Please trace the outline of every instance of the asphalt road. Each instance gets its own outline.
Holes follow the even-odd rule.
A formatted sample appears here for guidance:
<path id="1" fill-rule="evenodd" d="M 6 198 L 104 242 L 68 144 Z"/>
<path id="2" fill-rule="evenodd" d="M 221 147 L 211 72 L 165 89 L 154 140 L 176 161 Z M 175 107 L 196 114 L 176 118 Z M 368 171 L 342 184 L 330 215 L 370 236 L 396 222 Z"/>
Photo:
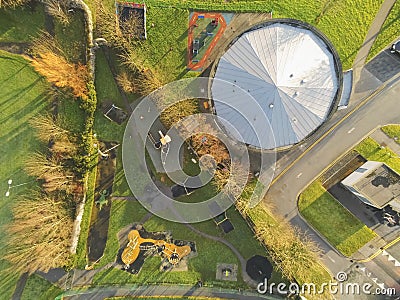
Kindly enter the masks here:
<path id="1" fill-rule="evenodd" d="M 300 192 L 324 170 L 327 166 L 369 134 L 373 130 L 380 125 L 384 125 L 390 123 L 398 123 L 400 120 L 399 100 L 400 90 L 400 84 L 398 79 L 393 84 L 389 84 L 383 91 L 373 97 L 363 106 L 357 110 L 347 118 L 309 151 L 283 175 L 274 183 L 268 192 L 264 201 L 271 202 L 274 204 L 277 213 L 283 216 L 293 224 L 298 226 L 309 233 L 314 240 L 320 245 L 324 253 L 322 259 L 324 263 L 333 274 L 347 269 L 351 264 L 349 260 L 340 255 L 320 237 L 315 232 L 299 215 L 297 205 L 297 198 Z"/>

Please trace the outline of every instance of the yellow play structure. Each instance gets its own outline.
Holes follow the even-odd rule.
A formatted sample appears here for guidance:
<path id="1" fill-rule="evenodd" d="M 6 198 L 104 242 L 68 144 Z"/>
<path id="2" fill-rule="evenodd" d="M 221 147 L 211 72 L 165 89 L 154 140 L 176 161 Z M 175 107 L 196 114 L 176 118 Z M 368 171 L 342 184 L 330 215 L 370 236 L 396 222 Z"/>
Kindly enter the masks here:
<path id="1" fill-rule="evenodd" d="M 167 258 L 170 264 L 174 266 L 178 264 L 182 258 L 190 254 L 191 250 L 190 246 L 187 245 L 183 246 L 178 246 L 174 244 L 168 243 L 163 240 L 146 239 L 141 237 L 138 230 L 131 230 L 128 234 L 128 239 L 129 241 L 121 256 L 123 263 L 128 266 L 132 264 L 137 258 L 141 250 L 145 250 L 158 249 L 162 251 L 163 256 Z M 148 245 L 141 245 L 146 244 Z"/>

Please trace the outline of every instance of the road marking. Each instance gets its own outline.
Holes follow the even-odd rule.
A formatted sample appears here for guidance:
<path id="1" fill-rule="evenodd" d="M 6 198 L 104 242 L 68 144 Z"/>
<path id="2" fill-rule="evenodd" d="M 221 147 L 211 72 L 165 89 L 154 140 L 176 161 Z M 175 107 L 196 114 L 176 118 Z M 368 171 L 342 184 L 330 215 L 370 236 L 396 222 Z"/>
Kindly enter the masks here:
<path id="1" fill-rule="evenodd" d="M 376 90 L 369 96 L 358 104 L 341 119 L 328 130 L 312 144 L 306 149 L 291 163 L 280 173 L 271 181 L 269 188 L 271 188 L 282 176 L 286 174 L 291 167 L 292 167 L 311 150 L 322 140 L 346 120 L 354 113 L 360 108 L 365 105 L 368 101 L 379 94 L 387 85 L 388 84 L 385 84 Z"/>
<path id="2" fill-rule="evenodd" d="M 348 134 L 352 133 L 355 129 L 355 127 L 351 128 L 348 132 Z"/>
<path id="3" fill-rule="evenodd" d="M 298 180 L 302 175 L 303 173 L 299 173 L 296 177 Z"/>

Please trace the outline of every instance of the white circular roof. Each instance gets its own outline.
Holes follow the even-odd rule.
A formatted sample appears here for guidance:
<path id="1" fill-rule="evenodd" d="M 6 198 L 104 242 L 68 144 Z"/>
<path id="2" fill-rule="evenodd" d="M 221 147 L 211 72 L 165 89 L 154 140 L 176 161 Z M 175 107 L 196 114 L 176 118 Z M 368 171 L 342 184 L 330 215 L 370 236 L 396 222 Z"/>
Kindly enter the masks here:
<path id="1" fill-rule="evenodd" d="M 273 23 L 273 24 L 245 33 L 237 40 L 221 58 L 216 71 L 215 78 L 232 83 L 232 88 L 227 88 L 217 80 L 213 81 L 212 94 L 218 116 L 227 120 L 231 125 L 237 129 L 246 143 L 262 148 L 269 149 L 291 145 L 302 140 L 325 121 L 335 97 L 338 87 L 338 83 L 333 55 L 324 41 L 311 31 L 300 27 L 296 27 L 285 23 Z M 258 102 L 261 108 L 243 104 L 243 97 L 236 97 L 238 88 L 244 89 Z M 269 136 L 262 136 L 266 125 L 256 121 L 260 118 L 260 113 L 265 113 L 270 123 L 275 136 L 275 140 Z M 246 110 L 246 117 L 251 113 L 254 117 L 246 120 L 243 116 L 242 109 Z"/>

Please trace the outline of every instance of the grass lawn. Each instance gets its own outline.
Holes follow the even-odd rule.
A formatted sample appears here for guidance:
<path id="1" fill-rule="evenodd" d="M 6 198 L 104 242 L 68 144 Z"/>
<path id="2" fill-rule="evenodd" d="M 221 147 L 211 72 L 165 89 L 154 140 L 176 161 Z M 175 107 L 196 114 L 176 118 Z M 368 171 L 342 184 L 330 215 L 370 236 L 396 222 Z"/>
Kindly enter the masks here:
<path id="1" fill-rule="evenodd" d="M 325 189 L 319 181 L 315 181 L 300 195 L 298 204 L 300 212 L 311 225 L 316 229 L 337 249 L 346 256 L 350 256 L 369 241 L 374 238 L 376 234 L 346 209 L 328 192 Z"/>
<path id="2" fill-rule="evenodd" d="M 398 158 L 398 155 L 388 148 L 381 149 L 380 145 L 376 141 L 369 137 L 368 137 L 355 147 L 355 150 L 365 158 L 368 160 L 375 161 L 383 162 L 391 168 L 398 173 L 400 173 L 400 158 Z"/>
<path id="3" fill-rule="evenodd" d="M 184 76 L 187 72 L 186 68 L 187 40 L 187 33 L 189 17 L 189 11 L 185 9 L 179 9 L 164 7 L 164 8 L 149 6 L 147 12 L 147 33 L 148 39 L 140 45 L 137 51 L 145 63 L 153 67 L 166 77 L 166 81 L 171 81 Z M 154 27 L 150 26 L 154 23 Z"/>
<path id="4" fill-rule="evenodd" d="M 398 28 L 400 27 L 400 2 L 396 1 L 388 17 L 385 21 L 377 38 L 375 41 L 367 58 L 368 61 L 376 55 L 383 49 L 387 47 L 399 37 L 399 32 Z"/>
<path id="5" fill-rule="evenodd" d="M 117 234 L 120 230 L 130 224 L 133 224 L 134 222 L 138 222 L 147 214 L 147 210 L 143 208 L 139 202 L 130 200 L 113 200 L 111 206 L 109 226 L 107 241 L 103 256 L 98 265 L 98 266 L 102 266 L 110 262 L 114 261 L 118 252 L 120 246 L 118 241 Z"/>
<path id="6" fill-rule="evenodd" d="M 41 277 L 33 273 L 28 279 L 21 297 L 21 300 L 33 300 L 31 299 L 40 300 L 44 300 L 55 299 L 58 295 L 62 293 L 62 290 Z"/>
<path id="7" fill-rule="evenodd" d="M 391 138 L 396 138 L 396 142 L 400 144 L 400 125 L 398 124 L 394 124 L 392 125 L 387 125 L 382 127 L 381 130 L 387 135 Z"/>
<path id="8" fill-rule="evenodd" d="M 63 98 L 59 100 L 58 111 L 59 116 L 58 117 L 61 126 L 68 129 L 70 131 L 75 134 L 80 134 L 84 129 L 85 115 L 84 111 L 80 107 L 79 100 L 75 100 L 70 98 Z"/>
<path id="9" fill-rule="evenodd" d="M 113 76 L 108 64 L 105 54 L 103 50 L 99 49 L 96 53 L 96 60 L 95 62 L 96 66 L 95 81 L 97 96 L 99 103 L 103 103 L 105 101 L 110 101 L 120 108 L 125 109 L 124 103 L 117 86 L 113 78 Z"/>
<path id="10" fill-rule="evenodd" d="M 35 4 L 34 10 L 27 6 L 23 7 L 19 7 L 15 9 L 0 9 L 0 42 L 30 42 L 32 36 L 36 36 L 40 30 L 44 28 L 44 22 L 45 18 L 44 13 L 44 6 L 41 4 Z"/>
<path id="11" fill-rule="evenodd" d="M 97 172 L 97 167 L 93 167 L 90 171 L 88 175 L 87 186 L 86 199 L 83 216 L 82 217 L 82 221 L 80 225 L 81 229 L 77 246 L 76 253 L 75 262 L 75 266 L 82 269 L 85 267 L 88 262 L 87 255 L 87 242 L 90 226 L 90 219 L 92 214 L 92 210 L 94 202 L 95 192 L 95 187 Z M 96 154 L 93 155 L 94 163 L 98 158 Z"/>
<path id="12" fill-rule="evenodd" d="M 293 18 L 307 22 L 315 26 L 328 36 L 336 48 L 342 61 L 344 70 L 351 68 L 353 62 L 356 54 L 363 42 L 370 25 L 376 14 L 383 0 L 371 1 L 356 0 L 318 1 L 308 1 L 304 0 L 295 2 L 288 0 L 272 0 L 267 3 L 260 1 L 256 1 L 240 0 L 230 3 L 220 0 L 215 1 L 211 0 L 204 1 L 154 0 L 145 2 L 150 8 L 171 6 L 183 9 L 195 9 L 221 11 L 227 11 L 268 12 L 272 10 L 275 17 Z M 151 36 L 151 29 L 147 34 Z"/>
<path id="13" fill-rule="evenodd" d="M 335 47 L 338 52 L 342 62 L 343 70 L 346 70 L 351 68 L 357 53 L 363 43 L 369 27 L 373 20 L 383 1 L 383 0 L 368 1 L 360 0 L 341 0 L 339 1 L 325 1 L 328 9 L 324 12 L 321 12 L 322 16 L 318 23 L 314 22 L 311 23 L 321 30 L 328 37 Z"/>
<path id="14" fill-rule="evenodd" d="M 61 24 L 57 19 L 54 19 L 55 31 L 55 36 L 61 47 L 69 60 L 75 63 L 80 62 L 85 64 L 86 56 L 86 49 L 87 45 L 85 29 L 85 24 L 83 11 L 79 10 L 75 10 L 73 14 L 70 19 L 70 23 L 66 25 Z"/>
<path id="15" fill-rule="evenodd" d="M 2 202 L 0 208 L 0 226 L 6 226 L 11 220 L 11 205 L 18 201 L 18 196 L 26 193 L 31 189 L 35 188 L 36 183 L 31 181 L 34 179 L 26 175 L 23 170 L 24 162 L 25 158 L 34 152 L 42 150 L 45 147 L 35 137 L 33 128 L 29 126 L 28 121 L 34 116 L 46 112 L 48 105 L 46 92 L 47 84 L 33 69 L 26 60 L 19 56 L 0 51 L 0 104 L 1 108 L 0 115 L 0 156 L 2 159 L 2 166 L 0 170 L 0 193 L 2 196 Z M 2 297 L 9 300 L 13 291 L 18 275 L 14 273 L 9 273 L 0 272 L 0 290 L 3 291 Z M 10 177 L 13 181 L 13 185 L 28 183 L 25 185 L 13 188 L 11 188 L 9 198 L 4 197 L 8 187 L 7 182 Z M 4 270 L 10 264 L 0 259 L 0 270 Z M 0 238 L 4 247 L 6 237 L 3 229 L 0 233 Z M 0 246 L 0 257 L 4 255 L 5 248 Z"/>
<path id="16" fill-rule="evenodd" d="M 142 269 L 138 275 L 132 275 L 124 271 L 113 269 L 106 270 L 96 275 L 94 282 L 95 284 L 122 283 L 171 283 L 194 284 L 201 278 L 205 284 L 210 284 L 227 287 L 245 286 L 240 276 L 238 276 L 238 283 L 226 282 L 216 282 L 215 277 L 216 267 L 217 263 L 233 263 L 238 264 L 237 258 L 228 247 L 220 243 L 212 242 L 196 234 L 190 230 L 183 224 L 167 221 L 154 216 L 144 223 L 145 229 L 149 231 L 171 231 L 174 239 L 179 239 L 191 241 L 195 241 L 198 253 L 196 257 L 189 259 L 188 263 L 189 271 L 185 272 L 169 272 L 165 273 L 159 271 L 160 261 L 160 257 L 153 257 L 146 260 Z M 131 217 L 126 224 L 136 221 Z"/>

